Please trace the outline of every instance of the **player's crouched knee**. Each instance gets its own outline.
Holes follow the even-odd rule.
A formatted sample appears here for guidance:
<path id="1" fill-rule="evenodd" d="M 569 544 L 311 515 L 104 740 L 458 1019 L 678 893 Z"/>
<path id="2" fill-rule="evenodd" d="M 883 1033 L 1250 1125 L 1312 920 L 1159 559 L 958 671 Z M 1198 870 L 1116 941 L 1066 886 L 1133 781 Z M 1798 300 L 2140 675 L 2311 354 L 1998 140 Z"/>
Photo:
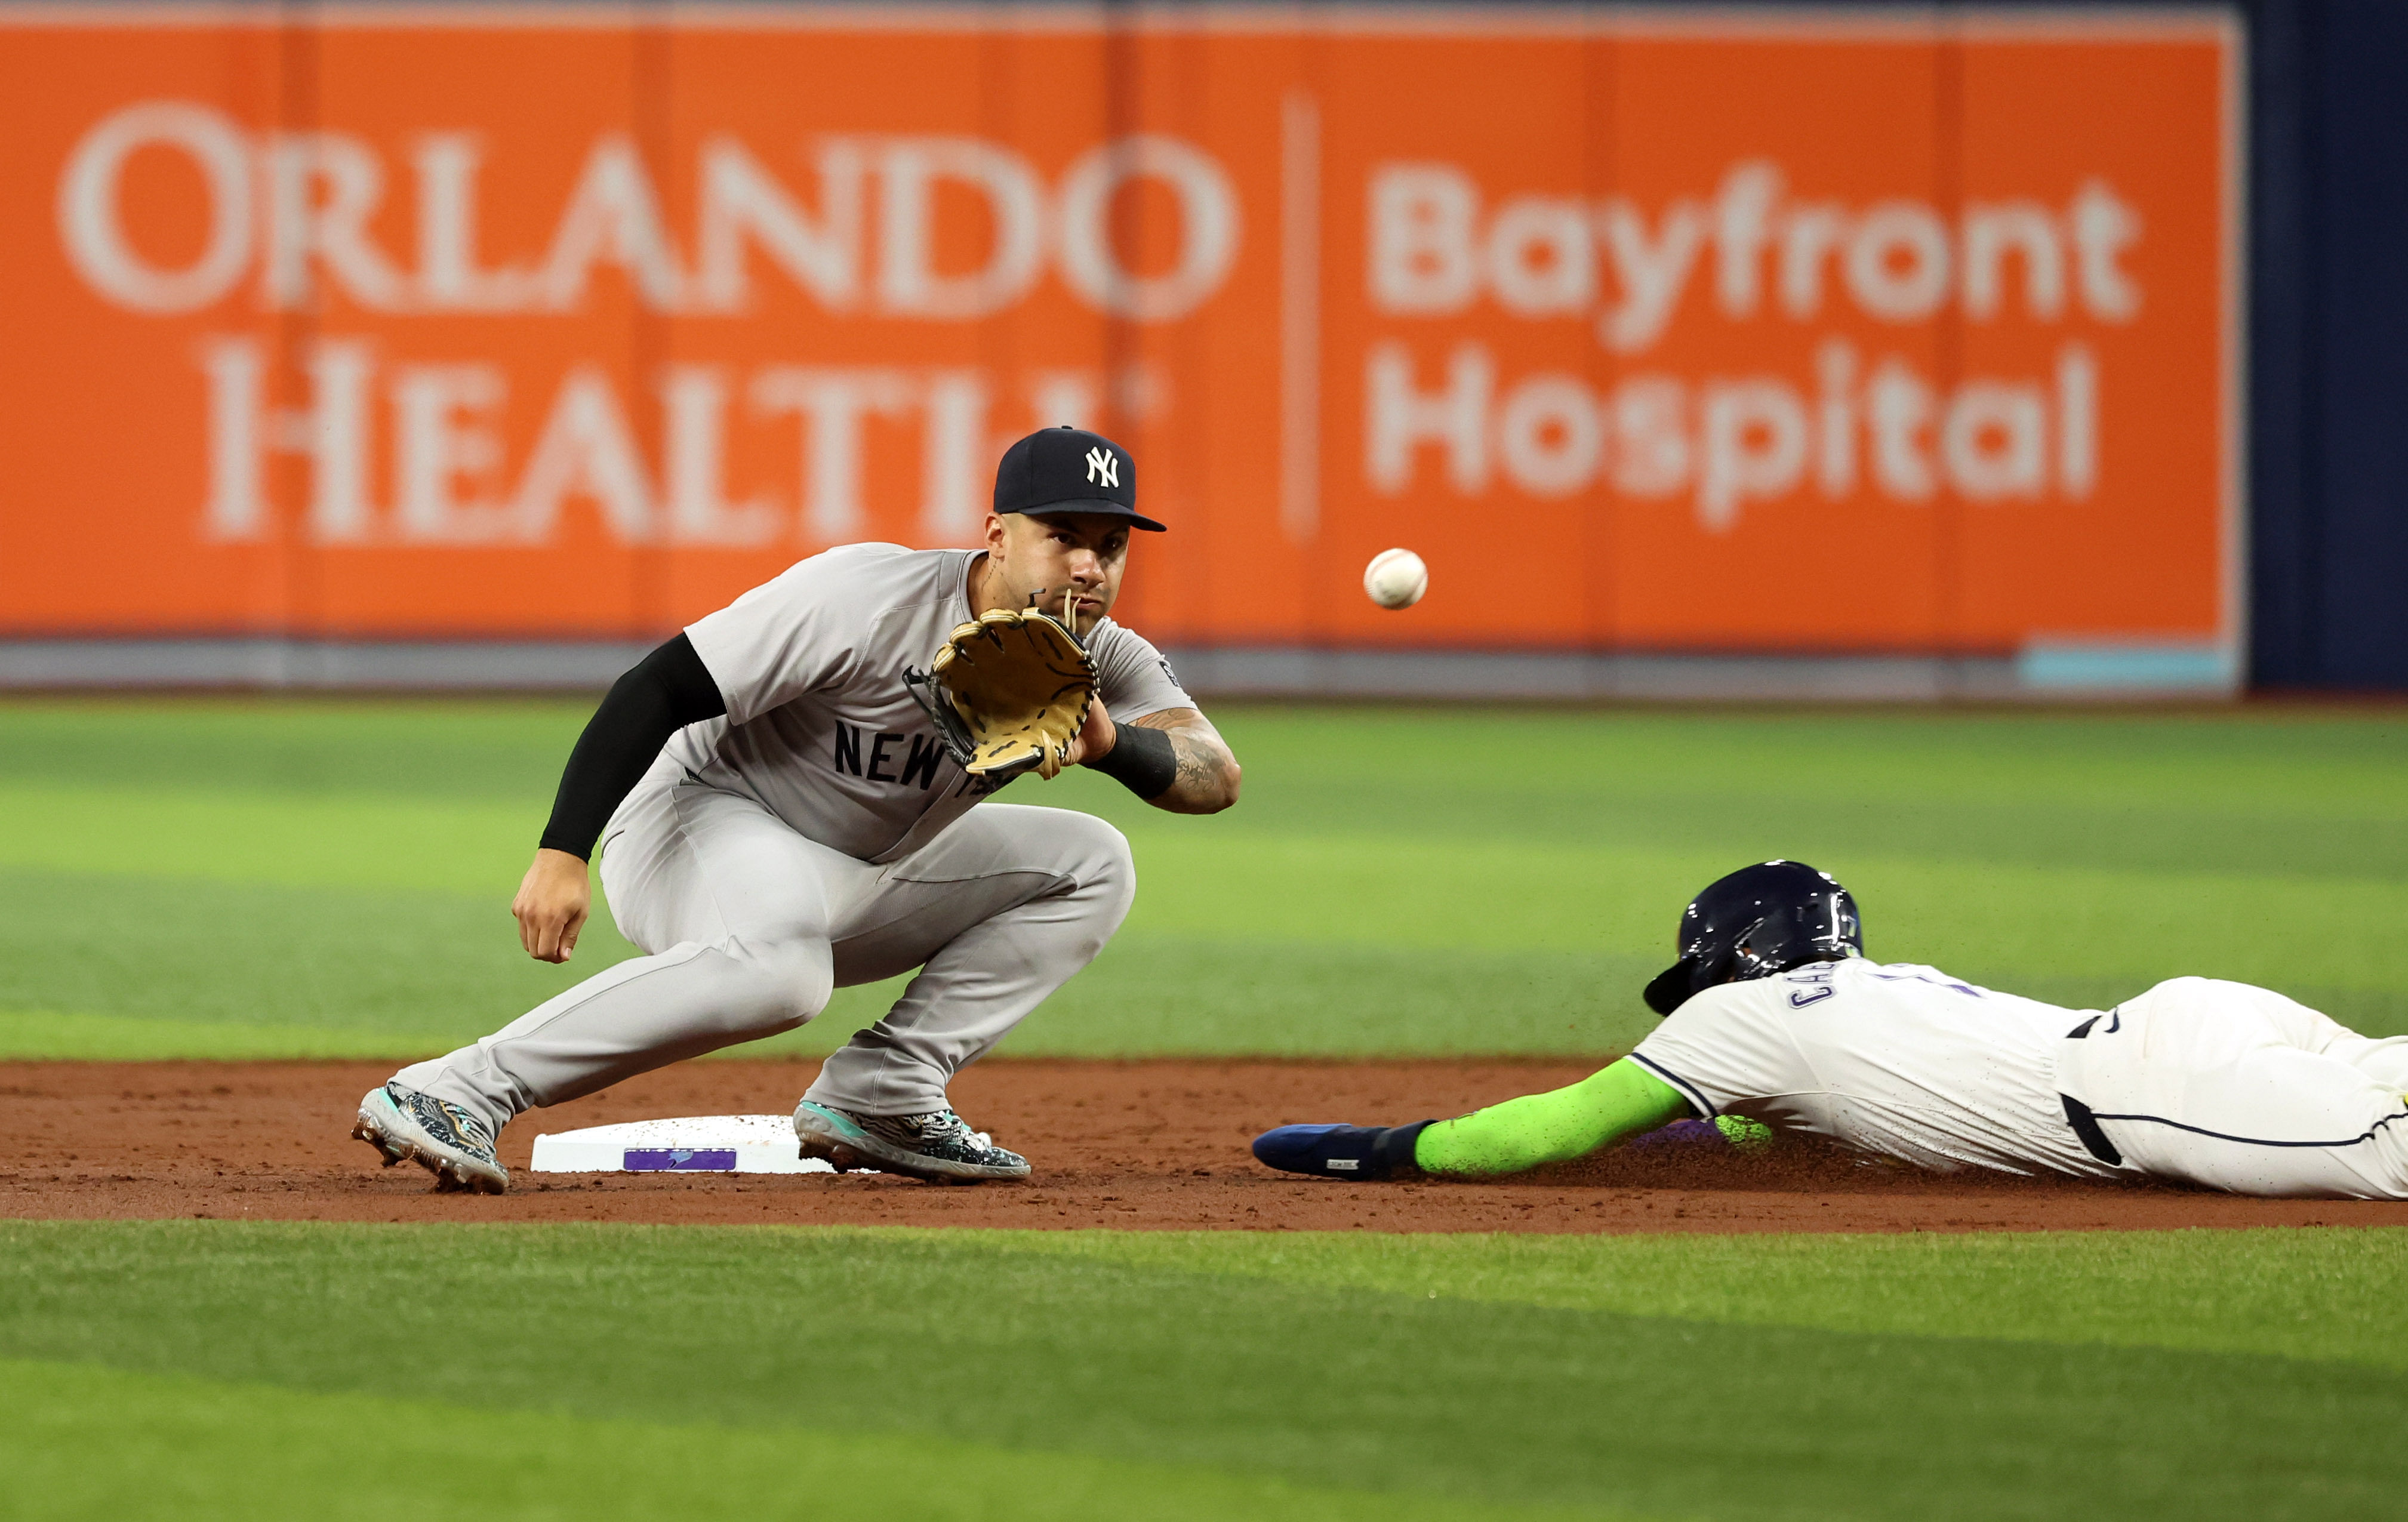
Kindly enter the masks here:
<path id="1" fill-rule="evenodd" d="M 1132 851 L 1124 834 L 1106 821 L 1087 814 L 1068 814 L 1064 841 L 1067 858 L 1064 864 L 1082 896 L 1093 897 L 1100 915 L 1108 913 L 1111 926 L 1116 928 L 1134 900 L 1137 877 Z"/>
<path id="2" fill-rule="evenodd" d="M 777 1033 L 802 1026 L 824 1009 L 834 991 L 831 950 L 823 942 L 808 940 L 756 942 L 739 940 L 727 946 L 727 955 L 738 969 L 738 988 L 721 1005 L 730 1028 L 758 1036 Z"/>

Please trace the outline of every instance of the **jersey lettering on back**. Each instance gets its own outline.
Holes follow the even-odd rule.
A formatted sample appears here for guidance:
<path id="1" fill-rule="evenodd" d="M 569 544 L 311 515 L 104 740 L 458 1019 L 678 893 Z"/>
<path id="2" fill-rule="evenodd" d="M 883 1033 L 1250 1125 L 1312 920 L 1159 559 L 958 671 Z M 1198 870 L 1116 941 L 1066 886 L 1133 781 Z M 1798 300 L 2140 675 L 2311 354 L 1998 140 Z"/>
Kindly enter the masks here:
<path id="1" fill-rule="evenodd" d="M 1835 995 L 1836 990 L 1832 984 L 1832 972 L 1827 965 L 1784 975 L 1784 983 L 1805 985 L 1795 988 L 1788 994 L 1788 1001 L 1792 1008 L 1803 1008 Z"/>

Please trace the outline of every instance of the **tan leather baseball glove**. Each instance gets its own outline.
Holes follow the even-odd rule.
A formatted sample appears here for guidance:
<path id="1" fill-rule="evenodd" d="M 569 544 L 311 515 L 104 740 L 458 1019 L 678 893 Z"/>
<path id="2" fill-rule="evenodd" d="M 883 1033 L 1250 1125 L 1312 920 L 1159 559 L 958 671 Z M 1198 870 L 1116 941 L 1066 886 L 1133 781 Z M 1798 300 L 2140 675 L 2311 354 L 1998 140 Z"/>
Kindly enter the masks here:
<path id="1" fill-rule="evenodd" d="M 992 610 L 953 629 L 924 672 L 906 668 L 905 682 L 965 771 L 1000 781 L 1032 768 L 1048 780 L 1059 772 L 1095 699 L 1095 664 L 1077 637 L 1050 615 L 1033 609 Z"/>

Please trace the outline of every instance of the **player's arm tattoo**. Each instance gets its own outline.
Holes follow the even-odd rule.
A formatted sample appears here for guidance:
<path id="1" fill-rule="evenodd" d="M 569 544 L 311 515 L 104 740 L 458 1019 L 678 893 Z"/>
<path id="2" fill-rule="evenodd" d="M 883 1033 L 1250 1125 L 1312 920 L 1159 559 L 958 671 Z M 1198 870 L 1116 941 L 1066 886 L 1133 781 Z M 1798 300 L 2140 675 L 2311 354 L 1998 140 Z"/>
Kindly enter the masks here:
<path id="1" fill-rule="evenodd" d="M 1133 725 L 1166 732 L 1170 738 L 1178 768 L 1170 789 L 1149 800 L 1154 806 L 1176 812 L 1209 813 L 1227 808 L 1239 799 L 1241 770 L 1232 751 L 1208 719 L 1196 708 L 1166 710 L 1131 721 Z"/>

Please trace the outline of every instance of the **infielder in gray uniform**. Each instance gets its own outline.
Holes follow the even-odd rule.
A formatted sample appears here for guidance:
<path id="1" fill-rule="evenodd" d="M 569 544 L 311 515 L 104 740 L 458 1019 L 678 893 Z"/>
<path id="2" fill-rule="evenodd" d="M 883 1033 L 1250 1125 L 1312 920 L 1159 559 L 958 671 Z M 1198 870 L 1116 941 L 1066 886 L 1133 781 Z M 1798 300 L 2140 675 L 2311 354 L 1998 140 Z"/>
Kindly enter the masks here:
<path id="1" fill-rule="evenodd" d="M 1095 956 L 1125 919 L 1136 889 L 1130 848 L 1116 828 L 1083 812 L 982 801 L 999 784 L 962 770 L 903 681 L 963 624 L 993 610 L 1036 608 L 1080 630 L 1096 668 L 1096 699 L 1064 760 L 1111 774 L 1157 808 L 1211 813 L 1237 800 L 1240 771 L 1232 753 L 1147 639 L 1107 619 L 1122 586 L 1130 531 L 1164 528 L 1136 511 L 1132 463 L 1110 439 L 1066 427 L 1024 438 L 1003 457 L 982 551 L 853 545 L 813 556 L 685 629 L 618 681 L 573 750 L 543 841 L 511 907 L 530 955 L 566 962 L 591 909 L 587 862 L 599 840 L 609 906 L 623 935 L 644 954 L 601 972 L 471 1045 L 407 1069 L 364 1098 L 355 1132 L 393 1163 L 412 1158 L 437 1173 L 439 1187 L 499 1193 L 508 1184 L 494 1141 L 509 1119 L 679 1060 L 796 1027 L 821 1012 L 835 989 L 920 969 L 890 1012 L 828 1060 L 796 1113 L 802 1151 L 838 1163 L 953 1180 L 1026 1177 L 1027 1161 L 978 1137 L 947 1105 L 946 1085 Z"/>

